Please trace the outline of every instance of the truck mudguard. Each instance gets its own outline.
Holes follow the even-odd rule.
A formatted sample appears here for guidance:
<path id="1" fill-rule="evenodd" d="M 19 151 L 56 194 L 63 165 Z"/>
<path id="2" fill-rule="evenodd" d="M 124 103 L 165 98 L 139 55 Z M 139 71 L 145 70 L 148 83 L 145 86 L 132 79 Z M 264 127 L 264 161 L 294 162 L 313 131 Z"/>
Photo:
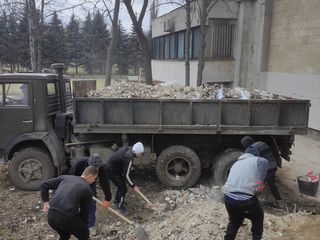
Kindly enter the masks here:
<path id="1" fill-rule="evenodd" d="M 48 149 L 51 156 L 54 164 L 57 167 L 59 175 L 67 170 L 67 168 L 65 160 L 65 150 L 64 148 L 61 140 L 59 140 L 54 131 L 49 131 L 51 132 L 43 132 L 25 133 L 18 136 L 11 140 L 8 144 L 6 148 L 4 161 L 7 162 L 12 154 L 13 154 L 13 149 L 19 144 L 28 141 L 42 141 L 43 143 L 47 148 Z"/>

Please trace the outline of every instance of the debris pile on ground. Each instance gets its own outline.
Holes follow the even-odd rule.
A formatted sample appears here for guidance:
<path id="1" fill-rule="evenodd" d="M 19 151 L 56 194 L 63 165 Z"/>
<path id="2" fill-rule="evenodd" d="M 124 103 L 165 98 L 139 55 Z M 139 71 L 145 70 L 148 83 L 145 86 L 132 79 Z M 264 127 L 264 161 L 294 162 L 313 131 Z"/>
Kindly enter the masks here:
<path id="1" fill-rule="evenodd" d="M 223 85 L 218 84 L 210 85 L 206 85 L 198 87 L 183 86 L 174 84 L 170 85 L 164 84 L 158 84 L 154 86 L 130 82 L 123 82 L 116 82 L 112 85 L 98 90 L 91 91 L 88 93 L 88 97 L 106 98 L 133 98 L 156 99 L 263 99 L 267 100 L 278 99 L 290 99 L 290 97 L 286 97 L 273 94 L 259 90 L 249 90 L 238 87 L 232 89 L 223 87 Z"/>

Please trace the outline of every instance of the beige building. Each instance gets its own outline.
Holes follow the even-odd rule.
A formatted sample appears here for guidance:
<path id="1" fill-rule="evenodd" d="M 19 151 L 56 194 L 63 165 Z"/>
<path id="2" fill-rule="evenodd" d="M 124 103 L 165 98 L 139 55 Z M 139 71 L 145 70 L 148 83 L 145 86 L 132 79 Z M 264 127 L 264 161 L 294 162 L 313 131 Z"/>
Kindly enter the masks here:
<path id="1" fill-rule="evenodd" d="M 309 119 L 309 127 L 319 133 L 320 127 L 320 79 L 320 0 L 230 0 L 228 5 L 221 2 L 213 7 L 207 20 L 206 55 L 206 63 L 204 71 L 204 82 L 221 82 L 228 85 L 262 89 L 273 93 L 282 94 L 298 98 L 310 99 L 312 104 Z M 153 57 L 152 63 L 154 80 L 184 84 L 184 58 L 183 54 L 185 26 L 185 12 L 184 8 L 179 8 L 152 21 Z M 197 52 L 199 48 L 199 19 L 196 3 L 192 13 L 192 28 L 190 49 L 191 59 L 191 85 L 196 85 L 197 63 Z"/>

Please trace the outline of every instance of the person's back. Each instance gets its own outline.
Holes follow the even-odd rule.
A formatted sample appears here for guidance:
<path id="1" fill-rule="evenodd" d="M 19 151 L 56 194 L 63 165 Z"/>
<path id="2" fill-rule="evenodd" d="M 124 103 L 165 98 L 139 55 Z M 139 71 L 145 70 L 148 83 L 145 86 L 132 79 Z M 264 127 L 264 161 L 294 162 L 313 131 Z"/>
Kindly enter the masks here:
<path id="1" fill-rule="evenodd" d="M 251 146 L 255 148 L 260 152 L 260 156 L 268 160 L 269 164 L 269 169 L 272 169 L 277 167 L 277 161 L 275 156 L 271 148 L 266 143 L 261 141 L 257 141 L 250 145 Z"/>
<path id="2" fill-rule="evenodd" d="M 122 174 L 126 172 L 129 164 L 133 159 L 133 155 L 132 152 L 131 147 L 121 147 L 112 155 L 106 164 L 106 168 L 110 171 L 120 174 Z"/>
<path id="3" fill-rule="evenodd" d="M 61 212 L 65 214 L 70 216 L 74 216 L 78 214 L 82 203 L 85 202 L 90 202 L 92 194 L 89 186 L 82 177 L 67 175 L 61 175 L 59 181 L 60 181 L 59 185 L 50 201 L 50 208 Z M 50 185 L 50 181 L 42 183 L 41 188 L 45 188 Z"/>

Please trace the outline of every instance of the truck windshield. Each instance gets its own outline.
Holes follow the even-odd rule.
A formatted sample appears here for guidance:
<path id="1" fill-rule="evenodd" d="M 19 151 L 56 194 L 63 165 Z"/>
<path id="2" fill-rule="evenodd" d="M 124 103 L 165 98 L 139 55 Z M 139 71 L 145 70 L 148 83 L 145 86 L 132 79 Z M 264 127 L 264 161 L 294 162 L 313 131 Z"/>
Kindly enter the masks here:
<path id="1" fill-rule="evenodd" d="M 4 105 L 18 105 L 27 106 L 28 104 L 28 84 L 26 83 L 12 83 L 8 84 L 4 84 Z"/>

